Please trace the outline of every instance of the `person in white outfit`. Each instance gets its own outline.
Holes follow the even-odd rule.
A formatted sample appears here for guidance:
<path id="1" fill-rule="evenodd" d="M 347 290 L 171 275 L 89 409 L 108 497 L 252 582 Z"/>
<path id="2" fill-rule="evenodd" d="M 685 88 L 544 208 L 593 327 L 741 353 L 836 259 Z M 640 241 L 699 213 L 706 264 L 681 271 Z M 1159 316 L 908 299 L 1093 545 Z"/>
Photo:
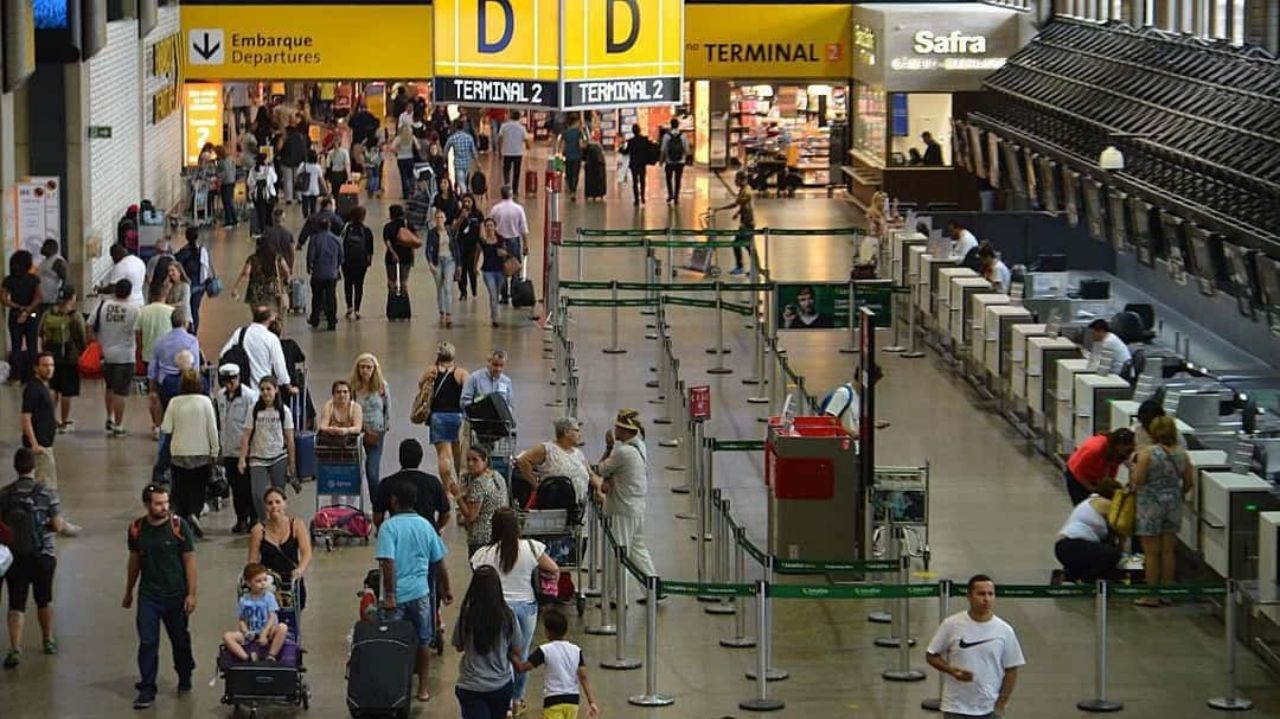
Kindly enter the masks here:
<path id="1" fill-rule="evenodd" d="M 976 237 L 972 232 L 955 221 L 951 221 L 948 226 L 948 232 L 952 239 L 952 243 L 950 255 L 953 260 L 963 261 L 970 251 L 978 247 L 979 243 Z"/>
<path id="2" fill-rule="evenodd" d="M 927 647 L 927 662 L 945 675 L 940 708 L 945 719 L 964 719 L 970 717 L 998 717 L 1004 714 L 1016 683 L 1019 668 L 1026 664 L 1020 644 L 1012 627 L 994 614 L 995 584 L 989 576 L 978 574 L 969 579 L 967 589 L 969 610 L 952 615 L 944 620 Z"/>
<path id="3" fill-rule="evenodd" d="M 1105 319 L 1095 319 L 1089 326 L 1092 341 L 1088 355 L 1089 367 L 1094 368 L 1100 373 L 1111 375 L 1120 375 L 1124 367 L 1130 360 L 1132 355 L 1127 345 L 1116 335 L 1110 331 L 1109 324 Z"/>
<path id="4" fill-rule="evenodd" d="M 638 410 L 624 408 L 618 412 L 613 429 L 605 434 L 606 450 L 599 464 L 600 481 L 595 485 L 604 496 L 604 513 L 610 522 L 611 530 L 616 541 L 627 550 L 627 555 L 645 576 L 657 576 L 645 539 L 644 526 L 648 477 L 647 456 Z"/>

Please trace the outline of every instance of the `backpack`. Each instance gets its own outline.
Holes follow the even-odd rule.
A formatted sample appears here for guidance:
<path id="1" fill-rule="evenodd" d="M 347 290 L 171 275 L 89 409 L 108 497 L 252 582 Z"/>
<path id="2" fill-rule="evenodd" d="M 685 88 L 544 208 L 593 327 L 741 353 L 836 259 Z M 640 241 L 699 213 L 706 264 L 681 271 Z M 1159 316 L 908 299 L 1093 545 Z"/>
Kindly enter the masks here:
<path id="1" fill-rule="evenodd" d="M 842 420 L 846 414 L 850 411 L 854 403 L 853 399 L 855 392 L 846 384 L 836 388 L 826 395 L 821 401 L 819 405 L 819 412 L 826 416 L 828 408 L 834 400 L 837 392 L 848 391 L 849 395 L 844 407 L 836 416 L 837 420 Z"/>
<path id="2" fill-rule="evenodd" d="M 253 200 L 256 203 L 269 204 L 271 199 L 266 176 L 261 176 L 256 179 L 254 187 Z"/>
<path id="3" fill-rule="evenodd" d="M 344 257 L 344 264 L 364 266 L 368 260 L 364 234 L 350 232 L 353 228 L 351 224 L 346 223 L 339 234 L 342 241 Z"/>
<path id="4" fill-rule="evenodd" d="M 171 533 L 180 544 L 184 542 L 185 538 L 182 527 L 182 519 L 176 515 L 171 515 L 169 524 Z M 145 517 L 138 517 L 130 525 L 128 532 L 128 538 L 131 543 L 135 543 L 139 540 L 142 530 Z"/>
<path id="5" fill-rule="evenodd" d="M 42 344 L 45 348 L 58 347 L 62 359 L 78 357 L 79 353 L 72 345 L 72 316 L 68 313 L 54 311 L 46 314 L 40 327 L 40 337 Z"/>
<path id="6" fill-rule="evenodd" d="M 677 131 L 669 134 L 668 138 L 666 155 L 668 164 L 679 164 L 684 162 L 685 158 L 685 146 L 684 139 L 681 133 Z"/>
<path id="7" fill-rule="evenodd" d="M 193 285 L 197 285 L 201 283 L 202 266 L 199 246 L 186 245 L 176 253 L 175 257 L 180 263 L 185 273 Z"/>
<path id="8" fill-rule="evenodd" d="M 237 337 L 236 343 L 225 351 L 219 359 L 219 366 L 230 363 L 236 365 L 240 371 L 241 381 L 247 384 L 251 384 L 250 371 L 250 362 L 248 354 L 243 345 L 248 326 L 241 328 Z"/>
<path id="9" fill-rule="evenodd" d="M 312 178 L 311 173 L 307 168 L 307 164 L 303 163 L 296 174 L 295 182 L 295 186 L 299 188 L 299 191 L 309 193 Z"/>
<path id="10" fill-rule="evenodd" d="M 11 537 L 9 547 L 15 558 L 35 557 L 39 554 L 43 545 L 44 529 L 37 520 L 36 486 L 26 491 L 10 488 L 0 496 L 0 520 L 8 527 Z"/>
<path id="11" fill-rule="evenodd" d="M 249 439 L 250 451 L 252 451 L 252 447 L 253 439 L 256 433 L 258 410 L 256 404 L 250 409 L 251 417 L 251 423 Z M 283 403 L 275 405 L 275 406 L 283 432 L 285 415 Z"/>
<path id="12" fill-rule="evenodd" d="M 567 524 L 576 525 L 579 519 L 579 508 L 576 492 L 572 482 L 568 477 L 558 476 L 544 477 L 539 483 L 530 500 L 531 509 L 549 510 L 554 509 L 564 509 L 567 513 Z"/>

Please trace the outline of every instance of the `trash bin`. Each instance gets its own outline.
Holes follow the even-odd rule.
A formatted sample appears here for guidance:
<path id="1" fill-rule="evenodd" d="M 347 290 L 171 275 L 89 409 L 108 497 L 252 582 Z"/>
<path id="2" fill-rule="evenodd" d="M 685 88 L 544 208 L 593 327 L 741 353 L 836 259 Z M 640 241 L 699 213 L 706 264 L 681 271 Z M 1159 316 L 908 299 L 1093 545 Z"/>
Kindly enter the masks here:
<path id="1" fill-rule="evenodd" d="M 795 417 L 788 426 L 779 418 L 771 418 L 766 446 L 766 481 L 769 491 L 769 525 L 768 538 L 771 555 L 789 559 L 837 561 L 861 558 L 865 521 L 865 507 L 859 497 L 859 460 L 854 440 L 846 434 L 836 417 Z"/>

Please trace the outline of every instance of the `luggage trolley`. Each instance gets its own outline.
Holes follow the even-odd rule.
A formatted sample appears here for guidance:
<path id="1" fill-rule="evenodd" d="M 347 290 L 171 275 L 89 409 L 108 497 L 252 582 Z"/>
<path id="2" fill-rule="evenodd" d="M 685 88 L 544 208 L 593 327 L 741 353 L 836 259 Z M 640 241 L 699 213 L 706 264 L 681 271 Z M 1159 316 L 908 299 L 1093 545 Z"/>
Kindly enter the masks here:
<path id="1" fill-rule="evenodd" d="M 689 270 L 701 273 L 707 278 L 718 278 L 721 274 L 721 269 L 718 264 L 718 256 L 717 247 L 690 247 L 687 261 L 683 268 Z M 709 209 L 699 215 L 699 229 L 705 231 L 715 229 L 716 210 Z M 707 240 L 713 240 L 714 238 L 704 235 Z"/>
<path id="2" fill-rule="evenodd" d="M 271 703 L 290 704 L 309 710 L 310 690 L 305 679 L 304 652 L 300 636 L 300 621 L 301 607 L 295 602 L 298 596 L 296 580 L 284 583 L 278 574 L 270 571 L 279 608 L 277 620 L 287 626 L 288 636 L 276 662 L 241 662 L 220 644 L 216 662 L 217 676 L 224 681 L 224 690 L 220 703 L 232 706 L 238 716 L 242 707 L 247 708 L 249 717 L 257 717 L 259 705 Z M 248 647 L 249 651 L 265 655 L 267 647 L 255 642 Z M 241 582 L 238 595 L 248 590 Z"/>
<path id="3" fill-rule="evenodd" d="M 499 473 L 503 477 L 507 487 L 509 497 L 512 497 L 512 482 L 515 457 L 517 453 L 517 437 L 514 419 L 501 395 L 494 394 L 484 396 L 464 409 L 470 429 L 469 441 L 472 446 L 482 446 L 488 451 L 490 458 L 490 468 Z"/>
<path id="4" fill-rule="evenodd" d="M 586 568 L 582 559 L 584 518 L 586 514 L 585 502 L 576 497 L 571 480 L 566 477 L 544 477 L 535 490 L 528 509 L 517 508 L 522 526 L 521 537 L 537 539 L 546 545 L 546 552 L 562 570 L 558 603 L 574 602 L 579 618 L 585 614 L 586 596 L 575 587 L 583 587 Z M 566 576 L 572 584 L 572 575 L 564 570 L 572 571 L 578 575 L 575 586 L 565 587 Z"/>
<path id="5" fill-rule="evenodd" d="M 315 516 L 311 524 L 312 541 L 322 541 L 327 551 L 331 551 L 336 541 L 357 539 L 369 544 L 369 523 L 365 512 L 362 491 L 360 435 L 345 435 L 341 437 L 316 437 L 316 491 Z M 321 507 L 323 496 L 335 497 L 336 503 Z M 344 504 L 339 500 L 355 496 L 355 505 Z"/>
<path id="6" fill-rule="evenodd" d="M 927 571 L 930 562 L 928 489 L 929 485 L 929 466 L 927 462 L 922 467 L 876 467 L 871 493 L 872 513 L 874 527 L 872 541 L 872 555 L 877 558 L 888 558 L 889 537 L 887 531 L 899 530 L 902 541 L 901 548 L 903 556 L 920 557 Z"/>

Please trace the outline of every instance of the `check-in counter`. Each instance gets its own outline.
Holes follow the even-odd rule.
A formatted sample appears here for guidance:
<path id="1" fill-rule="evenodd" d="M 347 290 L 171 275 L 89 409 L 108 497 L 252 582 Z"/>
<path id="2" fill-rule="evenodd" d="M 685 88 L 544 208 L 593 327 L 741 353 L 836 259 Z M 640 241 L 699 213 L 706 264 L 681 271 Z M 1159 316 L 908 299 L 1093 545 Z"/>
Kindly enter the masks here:
<path id="1" fill-rule="evenodd" d="M 1280 583 L 1280 511 L 1268 511 L 1259 514 L 1259 583 L 1265 586 Z M 1260 606 L 1260 612 L 1275 624 L 1280 625 L 1280 604 L 1273 603 Z"/>
<path id="2" fill-rule="evenodd" d="M 981 354 L 981 359 L 990 375 L 997 378 L 1009 378 L 1009 362 L 1008 358 L 1013 337 L 1013 328 L 1019 325 L 1032 323 L 1034 317 L 1026 308 L 1010 304 L 988 306 L 983 329 L 984 341 L 984 348 Z"/>
<path id="3" fill-rule="evenodd" d="M 1008 295 L 996 293 L 985 293 L 970 296 L 967 311 L 964 318 L 966 335 L 965 340 L 968 346 L 975 370 L 980 370 L 983 366 L 987 331 L 986 326 L 987 310 L 992 307 L 1009 305 L 1010 299 Z"/>
<path id="4" fill-rule="evenodd" d="M 1222 577 L 1242 580 L 1255 578 L 1256 568 L 1252 561 L 1257 558 L 1259 542 L 1259 513 L 1280 509 L 1280 501 L 1274 493 L 1272 484 L 1253 473 L 1215 472 L 1200 472 L 1203 483 L 1201 522 L 1203 554 L 1206 565 Z"/>
<path id="5" fill-rule="evenodd" d="M 1074 440 L 1077 445 L 1097 433 L 1110 431 L 1111 418 L 1108 404 L 1113 401 L 1126 399 L 1132 395 L 1132 388 L 1126 380 L 1114 375 L 1102 375 L 1088 373 L 1076 375 L 1074 396 L 1075 420 Z"/>
<path id="6" fill-rule="evenodd" d="M 951 277 L 949 296 L 949 318 L 947 326 L 948 337 L 956 351 L 967 350 L 967 344 L 970 328 L 972 309 L 969 298 L 977 294 L 991 294 L 991 283 L 982 277 Z"/>
<path id="7" fill-rule="evenodd" d="M 933 273 L 934 277 L 931 287 L 931 306 L 937 329 L 941 338 L 950 337 L 951 299 L 951 285 L 953 280 L 957 278 L 980 279 L 971 269 L 962 267 L 949 266 L 935 269 Z"/>
<path id="8" fill-rule="evenodd" d="M 1205 472 L 1230 472 L 1230 458 L 1227 452 L 1220 450 L 1190 450 L 1188 456 L 1197 470 L 1197 477 L 1192 492 L 1185 499 L 1178 536 L 1180 542 L 1198 556 L 1203 555 L 1202 534 L 1204 526 L 1202 521 L 1204 484 L 1203 476 Z"/>
<path id="9" fill-rule="evenodd" d="M 1141 402 L 1125 399 L 1111 402 L 1109 411 L 1111 428 L 1130 427 L 1136 424 L 1138 410 Z M 1195 428 L 1179 419 L 1174 417 L 1175 424 L 1179 433 L 1184 434 L 1190 434 L 1194 432 Z"/>
<path id="10" fill-rule="evenodd" d="M 1058 360 L 1055 364 L 1055 372 L 1051 375 L 1052 385 L 1047 381 L 1045 389 L 1046 401 L 1046 412 L 1052 420 L 1048 435 L 1056 440 L 1056 451 L 1061 454 L 1068 454 L 1075 449 L 1074 397 L 1076 376 L 1090 372 L 1088 359 L 1071 358 Z"/>
<path id="11" fill-rule="evenodd" d="M 1027 341 L 1027 367 L 1026 390 L 1028 413 L 1032 426 L 1042 429 L 1047 425 L 1046 416 L 1056 408 L 1051 404 L 1046 405 L 1046 396 L 1045 387 L 1056 380 L 1056 362 L 1063 359 L 1079 358 L 1080 354 L 1079 346 L 1064 337 L 1030 337 Z"/>
<path id="12" fill-rule="evenodd" d="M 922 267 L 921 280 L 926 283 L 926 291 L 922 301 L 940 329 L 944 320 L 945 308 L 949 300 L 950 279 L 954 276 L 976 277 L 977 273 L 966 267 L 959 267 L 956 261 L 948 257 L 942 257 L 926 253 L 921 257 Z"/>
<path id="13" fill-rule="evenodd" d="M 888 234 L 887 242 L 890 258 L 889 276 L 897 285 L 907 285 L 909 271 L 908 252 L 910 247 L 917 246 L 923 249 L 927 246 L 928 238 L 912 229 L 891 230 Z"/>
<path id="14" fill-rule="evenodd" d="M 1030 338 L 1046 336 L 1047 325 L 1041 323 L 1016 325 L 1011 328 L 1011 339 L 1009 345 L 1009 363 L 1010 391 L 1015 400 L 1015 410 L 1020 410 L 1025 407 L 1027 375 L 1028 342 Z"/>

